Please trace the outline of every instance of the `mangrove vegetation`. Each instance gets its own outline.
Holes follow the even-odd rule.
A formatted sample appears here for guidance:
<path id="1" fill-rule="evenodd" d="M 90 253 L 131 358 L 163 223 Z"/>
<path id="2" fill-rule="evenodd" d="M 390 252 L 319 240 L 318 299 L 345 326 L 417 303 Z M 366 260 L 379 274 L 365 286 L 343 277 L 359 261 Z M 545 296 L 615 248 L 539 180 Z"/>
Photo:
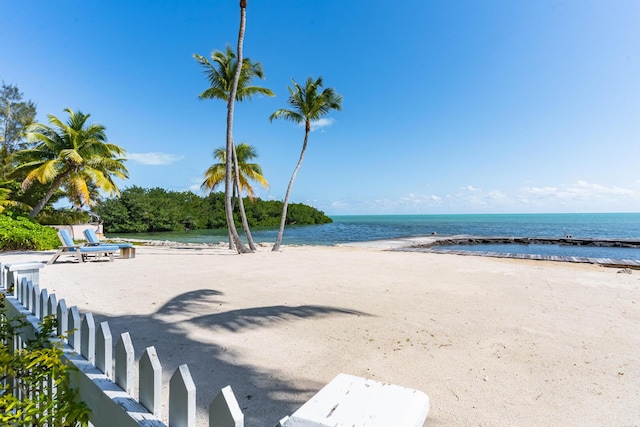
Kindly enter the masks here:
<path id="1" fill-rule="evenodd" d="M 184 230 L 226 228 L 227 224 L 225 209 L 225 196 L 223 192 L 210 193 L 205 198 L 191 192 L 176 192 L 158 188 L 146 189 L 134 186 L 121 191 L 121 197 L 106 200 L 94 209 L 104 224 L 105 233 L 180 231 Z M 244 203 L 248 224 L 252 227 L 275 227 L 279 226 L 283 205 L 281 201 L 265 201 L 256 197 L 252 200 L 246 196 Z M 290 225 L 305 225 L 329 223 L 333 221 L 321 211 L 303 204 L 290 204 L 287 214 L 286 223 Z M 241 224 L 239 212 L 234 212 L 234 221 L 239 228 Z"/>

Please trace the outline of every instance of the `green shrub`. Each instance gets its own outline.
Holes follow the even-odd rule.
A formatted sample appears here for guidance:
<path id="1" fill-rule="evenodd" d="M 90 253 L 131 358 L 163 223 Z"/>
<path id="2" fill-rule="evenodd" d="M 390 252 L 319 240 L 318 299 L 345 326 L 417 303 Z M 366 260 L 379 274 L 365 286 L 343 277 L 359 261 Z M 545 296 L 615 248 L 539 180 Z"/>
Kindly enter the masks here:
<path id="1" fill-rule="evenodd" d="M 25 217 L 12 218 L 6 215 L 0 215 L 0 251 L 23 250 L 48 250 L 56 248 L 60 245 L 56 230 L 50 227 L 43 226 Z"/>
<path id="2" fill-rule="evenodd" d="M 43 425 L 58 426 L 68 426 L 87 425 L 90 412 L 86 404 L 77 400 L 77 391 L 71 386 L 69 370 L 76 369 L 64 363 L 61 358 L 62 354 L 61 344 L 50 341 L 57 323 L 54 315 L 47 316 L 40 325 L 40 329 L 33 340 L 28 341 L 25 348 L 15 351 L 6 344 L 25 323 L 24 318 L 9 319 L 0 311 L 0 425 L 7 426 Z M 4 306 L 3 295 L 0 293 L 0 309 Z M 50 393 L 52 385 L 56 390 L 55 394 Z"/>

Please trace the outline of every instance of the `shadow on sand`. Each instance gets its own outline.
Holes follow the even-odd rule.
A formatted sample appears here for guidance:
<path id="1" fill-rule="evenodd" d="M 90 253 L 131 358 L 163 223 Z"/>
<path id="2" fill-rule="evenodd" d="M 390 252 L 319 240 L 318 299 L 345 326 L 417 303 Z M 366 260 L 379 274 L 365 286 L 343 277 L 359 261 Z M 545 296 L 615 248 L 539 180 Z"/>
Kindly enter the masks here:
<path id="1" fill-rule="evenodd" d="M 369 316 L 369 314 L 349 309 L 314 305 L 294 306 L 279 305 L 223 311 L 223 293 L 216 290 L 204 289 L 181 294 L 170 300 L 151 315 L 136 315 L 112 317 L 94 312 L 96 322 L 108 321 L 115 341 L 123 332 L 130 332 L 138 360 L 146 347 L 155 346 L 163 368 L 164 385 L 168 384 L 168 379 L 181 364 L 188 364 L 197 390 L 198 424 L 204 424 L 208 405 L 221 388 L 230 384 L 245 416 L 246 426 L 274 426 L 280 418 L 292 413 L 305 401 L 325 385 L 302 379 L 298 382 L 292 383 L 278 377 L 275 371 L 269 372 L 260 370 L 257 366 L 240 363 L 237 353 L 217 344 L 204 343 L 193 338 L 191 333 L 187 334 L 186 329 L 202 334 L 228 332 L 237 333 L 247 329 L 266 328 L 280 323 L 333 316 Z"/>

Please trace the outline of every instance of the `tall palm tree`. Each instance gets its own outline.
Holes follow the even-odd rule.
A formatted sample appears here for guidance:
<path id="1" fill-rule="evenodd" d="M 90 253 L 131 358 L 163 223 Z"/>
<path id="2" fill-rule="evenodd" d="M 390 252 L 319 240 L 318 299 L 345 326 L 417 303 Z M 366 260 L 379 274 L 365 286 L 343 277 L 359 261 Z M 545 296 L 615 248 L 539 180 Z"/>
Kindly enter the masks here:
<path id="1" fill-rule="evenodd" d="M 232 133 L 235 100 L 251 99 L 253 95 L 260 94 L 274 96 L 269 89 L 249 85 L 253 77 L 264 78 L 261 64 L 252 62 L 248 58 L 243 61 L 242 50 L 246 24 L 246 14 L 247 0 L 240 0 L 240 25 L 237 48 L 237 57 L 228 46 L 225 53 L 213 52 L 212 58 L 216 66 L 200 55 L 193 55 L 204 68 L 211 87 L 201 94 L 200 98 L 222 99 L 227 101 L 226 161 L 225 182 L 225 210 L 229 231 L 239 253 L 249 252 L 241 242 L 233 221 L 232 186 L 232 172 L 239 172 Z M 252 252 L 256 250 L 250 232 L 243 204 L 242 198 L 238 199 L 243 226 Z M 240 179 L 236 177 L 236 183 Z"/>
<path id="2" fill-rule="evenodd" d="M 296 176 L 303 160 L 307 146 L 309 134 L 311 130 L 311 122 L 320 119 L 332 110 L 341 110 L 342 97 L 331 88 L 325 88 L 320 92 L 323 87 L 322 77 L 318 77 L 315 81 L 309 76 L 304 87 L 299 86 L 292 78 L 293 88 L 288 88 L 290 95 L 288 99 L 288 104 L 293 109 L 280 109 L 274 112 L 270 117 L 270 121 L 281 118 L 300 124 L 304 123 L 305 127 L 305 134 L 302 149 L 299 160 L 294 170 L 287 189 L 283 205 L 283 210 L 278 234 L 272 250 L 279 251 L 284 231 L 290 193 Z"/>
<path id="3" fill-rule="evenodd" d="M 249 163 L 258 156 L 255 147 L 245 143 L 241 143 L 236 147 L 239 172 L 238 176 L 239 180 L 236 184 L 235 170 L 232 178 L 234 185 L 234 190 L 237 189 L 239 195 L 244 190 L 249 198 L 253 200 L 255 193 L 250 181 L 253 181 L 268 189 L 269 185 L 263 174 L 261 166 L 256 163 Z M 202 184 L 201 188 L 211 192 L 214 188 L 225 180 L 226 172 L 226 148 L 222 147 L 214 150 L 214 158 L 221 161 L 210 166 L 205 173 L 205 180 Z"/>
<path id="4" fill-rule="evenodd" d="M 124 179 L 128 178 L 128 171 L 123 163 L 125 150 L 117 145 L 108 143 L 104 126 L 97 124 L 86 124 L 91 114 L 84 114 L 67 108 L 63 110 L 70 116 L 66 124 L 52 114 L 48 115 L 50 126 L 38 122 L 27 127 L 27 136 L 31 142 L 37 143 L 36 147 L 14 153 L 12 160 L 18 165 L 14 172 L 25 171 L 26 175 L 21 188 L 26 189 L 36 181 L 50 185 L 49 190 L 28 215 L 32 218 L 36 216 L 46 204 L 57 189 L 61 187 L 69 194 L 81 200 L 85 205 L 94 206 L 94 201 L 91 197 L 91 189 L 93 185 L 111 195 L 119 196 L 119 190 L 112 177 Z"/>
<path id="5" fill-rule="evenodd" d="M 233 123 L 235 100 L 237 96 L 238 88 L 242 73 L 243 56 L 242 55 L 243 44 L 246 26 L 246 14 L 247 0 L 240 0 L 240 25 L 237 46 L 237 64 L 230 88 L 229 93 L 227 107 L 226 138 L 226 165 L 225 188 L 225 212 L 229 231 L 234 240 L 238 254 L 255 251 L 252 244 L 251 250 L 247 250 L 241 242 L 234 223 L 233 216 L 233 208 L 231 198 L 232 170 L 233 172 L 232 164 L 235 165 L 235 172 L 238 172 L 236 151 L 233 139 Z M 240 208 L 243 224 L 246 225 L 245 231 L 250 244 L 252 240 L 244 212 L 244 207 L 240 198 Z"/>

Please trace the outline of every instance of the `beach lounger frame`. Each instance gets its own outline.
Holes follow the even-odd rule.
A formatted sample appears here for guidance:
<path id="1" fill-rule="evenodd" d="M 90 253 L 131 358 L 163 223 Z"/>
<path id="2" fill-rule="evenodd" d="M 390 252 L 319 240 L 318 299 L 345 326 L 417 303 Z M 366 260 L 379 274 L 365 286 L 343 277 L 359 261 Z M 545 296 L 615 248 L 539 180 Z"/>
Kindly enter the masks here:
<path id="1" fill-rule="evenodd" d="M 113 243 L 105 244 L 101 242 L 95 230 L 88 228 L 83 230 L 83 232 L 87 241 L 87 246 L 91 247 L 102 246 L 115 246 L 119 248 L 120 252 L 120 258 L 126 259 L 135 258 L 135 248 L 132 243 Z"/>
<path id="2" fill-rule="evenodd" d="M 64 254 L 72 255 L 76 257 L 79 262 L 84 262 L 88 260 L 90 256 L 94 256 L 97 259 L 102 256 L 108 257 L 110 262 L 114 260 L 113 255 L 115 251 L 120 249 L 116 246 L 107 245 L 95 246 L 85 246 L 76 244 L 67 230 L 63 229 L 58 231 L 58 235 L 62 244 L 52 258 L 46 263 L 49 265 L 54 263 L 58 258 Z"/>

